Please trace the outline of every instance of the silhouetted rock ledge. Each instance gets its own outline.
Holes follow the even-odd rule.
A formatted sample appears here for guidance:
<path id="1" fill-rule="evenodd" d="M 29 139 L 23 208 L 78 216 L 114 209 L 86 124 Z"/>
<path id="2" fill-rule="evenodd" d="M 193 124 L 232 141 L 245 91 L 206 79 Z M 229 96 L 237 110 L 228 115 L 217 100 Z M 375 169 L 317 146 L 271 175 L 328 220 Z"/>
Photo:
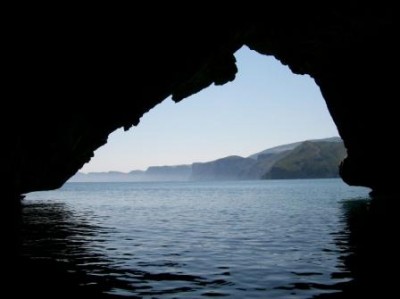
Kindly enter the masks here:
<path id="1" fill-rule="evenodd" d="M 399 166 L 397 140 L 393 137 L 398 135 L 398 111 L 394 97 L 398 94 L 397 76 L 393 75 L 398 65 L 397 39 L 398 35 L 394 4 L 372 3 L 333 5 L 299 3 L 295 4 L 284 1 L 265 10 L 263 6 L 246 4 L 222 13 L 200 4 L 195 7 L 163 10 L 162 16 L 154 15 L 154 7 L 142 8 L 139 13 L 146 16 L 146 24 L 130 10 L 96 7 L 96 13 L 85 13 L 78 10 L 51 13 L 38 9 L 19 10 L 14 14 L 10 11 L 5 56 L 10 65 L 5 79 L 7 108 L 2 110 L 4 163 L 3 170 L 7 175 L 5 187 L 16 194 L 59 187 L 91 158 L 95 149 L 105 144 L 110 133 L 121 127 L 126 129 L 138 124 L 142 115 L 169 96 L 178 101 L 212 84 L 221 85 L 234 79 L 237 71 L 233 54 L 244 45 L 264 55 L 273 55 L 295 73 L 310 75 L 319 86 L 348 152 L 341 169 L 341 175 L 348 184 L 366 186 L 379 191 L 388 190 L 397 183 L 397 177 L 390 174 Z"/>

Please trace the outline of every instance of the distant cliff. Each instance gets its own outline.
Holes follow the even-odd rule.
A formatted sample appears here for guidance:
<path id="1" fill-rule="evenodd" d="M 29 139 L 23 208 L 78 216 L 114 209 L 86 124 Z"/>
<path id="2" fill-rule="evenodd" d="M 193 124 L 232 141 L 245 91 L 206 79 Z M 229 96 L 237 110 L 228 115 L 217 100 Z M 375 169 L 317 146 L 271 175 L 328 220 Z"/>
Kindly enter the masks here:
<path id="1" fill-rule="evenodd" d="M 263 179 L 283 179 L 306 178 L 320 178 L 339 177 L 338 167 L 340 163 L 346 155 L 346 151 L 340 138 L 334 137 L 325 139 L 299 142 L 284 145 L 268 149 L 252 155 L 246 158 L 238 156 L 232 156 L 205 163 L 193 163 L 191 180 L 230 180 Z"/>
<path id="2" fill-rule="evenodd" d="M 144 174 L 148 177 L 151 178 L 158 180 L 188 180 L 191 174 L 192 170 L 192 166 L 190 165 L 179 165 L 175 166 L 152 166 L 147 169 Z"/>
<path id="3" fill-rule="evenodd" d="M 91 172 L 86 174 L 79 172 L 68 181 L 73 182 L 121 182 L 144 181 L 186 181 L 190 179 L 191 173 L 191 165 L 178 165 L 176 166 L 153 166 L 144 171 L 142 170 L 134 170 L 128 173 L 114 171 L 104 172 Z"/>
<path id="4" fill-rule="evenodd" d="M 191 180 L 230 180 L 253 179 L 259 179 L 260 176 L 251 171 L 254 167 L 256 163 L 256 160 L 249 158 L 245 158 L 238 156 L 231 156 L 209 162 L 203 163 L 192 163 L 192 171 Z"/>
<path id="5" fill-rule="evenodd" d="M 338 166 L 346 155 L 346 151 L 340 137 L 331 138 L 298 142 L 279 146 L 267 149 L 249 156 L 250 157 L 230 156 L 208 162 L 200 163 L 194 163 L 190 165 L 164 166 L 151 166 L 146 171 L 136 170 L 127 173 L 112 171 L 108 172 L 90 173 L 87 174 L 79 173 L 73 177 L 70 181 L 90 182 L 133 181 L 162 181 L 215 180 L 239 180 L 272 179 L 317 178 L 322 178 L 339 177 Z"/>
<path id="6" fill-rule="evenodd" d="M 265 179 L 282 179 L 305 178 L 324 178 L 339 177 L 338 166 L 346 155 L 346 150 L 342 142 L 325 142 L 327 141 L 313 142 L 307 141 L 302 143 L 291 151 L 284 157 L 278 160 L 262 177 Z"/>

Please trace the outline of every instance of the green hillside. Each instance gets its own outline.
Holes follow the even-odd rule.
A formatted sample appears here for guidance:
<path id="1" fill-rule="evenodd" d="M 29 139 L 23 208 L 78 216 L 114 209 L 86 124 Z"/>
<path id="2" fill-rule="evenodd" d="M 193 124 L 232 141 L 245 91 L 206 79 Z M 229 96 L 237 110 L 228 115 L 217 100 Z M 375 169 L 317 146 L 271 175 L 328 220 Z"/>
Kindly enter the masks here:
<path id="1" fill-rule="evenodd" d="M 310 141 L 305 141 L 298 146 L 285 156 L 274 164 L 269 171 L 264 174 L 261 178 L 268 179 L 283 179 L 306 178 L 324 178 L 339 177 L 338 166 L 346 155 L 346 150 L 342 142 Z"/>

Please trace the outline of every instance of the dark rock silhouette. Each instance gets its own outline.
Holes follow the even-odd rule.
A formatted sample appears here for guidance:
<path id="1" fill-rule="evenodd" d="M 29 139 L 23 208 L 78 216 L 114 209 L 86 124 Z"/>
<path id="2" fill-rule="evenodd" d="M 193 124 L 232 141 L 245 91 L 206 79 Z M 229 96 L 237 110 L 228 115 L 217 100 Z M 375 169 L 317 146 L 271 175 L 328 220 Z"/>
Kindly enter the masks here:
<path id="1" fill-rule="evenodd" d="M 97 7 L 95 12 L 85 13 L 83 9 L 69 11 L 65 8 L 50 14 L 39 8 L 10 12 L 5 47 L 8 66 L 3 84 L 7 87 L 7 109 L 3 109 L 4 147 L 3 171 L 7 174 L 5 184 L 10 200 L 18 194 L 31 191 L 58 188 L 93 156 L 93 151 L 106 143 L 109 134 L 121 126 L 126 129 L 138 124 L 141 116 L 171 94 L 176 102 L 212 84 L 221 85 L 235 78 L 236 68 L 233 53 L 244 44 L 262 54 L 274 56 L 297 74 L 310 74 L 319 86 L 349 154 L 341 168 L 341 175 L 348 184 L 371 187 L 376 193 L 393 193 L 397 180 L 389 170 L 398 168 L 399 162 L 394 136 L 397 136 L 397 113 L 396 102 L 393 98 L 397 93 L 397 77 L 392 75 L 398 63 L 396 18 L 394 4 L 331 5 L 302 3 L 297 5 L 280 2 L 267 10 L 257 6 L 232 8 L 229 13 L 222 13 L 205 6 L 175 10 L 171 7 L 165 9 L 160 17 L 153 14 L 154 7 L 141 8 L 139 15 L 145 16 L 146 22 L 136 16 L 138 11 Z"/>

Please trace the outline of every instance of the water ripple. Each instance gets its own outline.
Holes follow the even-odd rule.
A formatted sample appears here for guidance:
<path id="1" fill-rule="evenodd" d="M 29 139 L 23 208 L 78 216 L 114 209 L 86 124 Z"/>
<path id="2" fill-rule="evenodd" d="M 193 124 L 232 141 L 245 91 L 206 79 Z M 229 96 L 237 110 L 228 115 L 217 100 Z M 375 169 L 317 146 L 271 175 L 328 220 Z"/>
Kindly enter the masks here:
<path id="1" fill-rule="evenodd" d="M 355 278 L 352 266 L 347 262 L 357 249 L 353 239 L 353 230 L 349 228 L 349 220 L 353 214 L 345 207 L 349 195 L 354 196 L 355 192 L 336 180 L 303 181 L 213 183 L 79 184 L 68 184 L 61 190 L 48 193 L 39 193 L 28 196 L 23 209 L 21 264 L 24 270 L 21 280 L 25 279 L 33 289 L 46 289 L 50 295 L 56 287 L 74 296 L 74 292 L 97 298 L 192 298 L 215 297 L 244 298 L 326 298 L 346 294 L 348 286 Z M 360 190 L 359 194 L 366 194 L 365 190 Z"/>

